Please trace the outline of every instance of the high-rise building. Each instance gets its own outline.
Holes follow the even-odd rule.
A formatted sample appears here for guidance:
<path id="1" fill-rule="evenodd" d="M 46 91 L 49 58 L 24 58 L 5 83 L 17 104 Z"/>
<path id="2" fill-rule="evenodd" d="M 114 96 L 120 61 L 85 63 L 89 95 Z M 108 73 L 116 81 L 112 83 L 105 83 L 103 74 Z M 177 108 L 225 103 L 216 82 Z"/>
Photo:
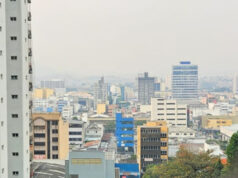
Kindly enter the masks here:
<path id="1" fill-rule="evenodd" d="M 187 105 L 178 103 L 177 102 L 176 100 L 168 99 L 168 100 L 161 98 L 152 98 L 151 103 L 151 120 L 158 121 L 166 121 L 168 126 L 172 126 L 187 127 L 188 118 L 187 109 Z"/>
<path id="2" fill-rule="evenodd" d="M 30 23 L 31 19 L 30 4 L 30 0 L 26 1 L 10 1 L 0 0 L 0 143 L 1 147 L 0 156 L 0 177 L 6 178 L 17 177 L 24 178 L 30 176 L 29 153 L 29 122 L 31 114 L 30 110 L 32 106 L 31 101 L 32 81 L 32 67 L 31 62 L 32 58 L 31 37 L 31 27 Z"/>
<path id="3" fill-rule="evenodd" d="M 141 173 L 145 172 L 147 166 L 153 164 L 157 164 L 168 161 L 168 128 L 165 121 L 156 121 L 154 122 L 147 122 L 145 125 L 137 127 L 137 161 L 139 164 L 139 168 Z"/>
<path id="4" fill-rule="evenodd" d="M 99 83 L 95 83 L 94 88 L 94 108 L 96 108 L 97 104 L 106 104 L 108 97 L 108 84 L 104 82 L 104 77 L 103 77 L 97 82 Z"/>
<path id="5" fill-rule="evenodd" d="M 178 65 L 174 65 L 172 68 L 172 92 L 173 98 L 179 100 L 187 102 L 192 101 L 190 102 L 194 102 L 198 100 L 198 66 L 196 65 L 192 65 L 190 61 L 183 61 Z"/>
<path id="6" fill-rule="evenodd" d="M 153 77 L 149 77 L 148 73 L 146 72 L 145 71 L 144 76 L 139 76 L 138 79 L 138 100 L 140 104 L 145 105 L 149 105 L 151 103 L 151 99 L 154 95 L 155 83 L 155 78 Z"/>
<path id="7" fill-rule="evenodd" d="M 233 94 L 237 94 L 238 92 L 238 78 L 237 74 L 235 74 L 233 80 Z"/>
<path id="8" fill-rule="evenodd" d="M 69 125 L 67 121 L 62 120 L 60 113 L 34 113 L 32 116 L 32 122 L 33 144 L 33 155 L 34 159 L 59 159 L 63 160 L 67 158 L 69 150 Z"/>
<path id="9" fill-rule="evenodd" d="M 62 80 L 58 79 L 54 79 L 52 80 L 45 80 L 41 81 L 41 88 L 48 88 L 52 89 L 61 88 L 65 88 L 65 82 Z"/>

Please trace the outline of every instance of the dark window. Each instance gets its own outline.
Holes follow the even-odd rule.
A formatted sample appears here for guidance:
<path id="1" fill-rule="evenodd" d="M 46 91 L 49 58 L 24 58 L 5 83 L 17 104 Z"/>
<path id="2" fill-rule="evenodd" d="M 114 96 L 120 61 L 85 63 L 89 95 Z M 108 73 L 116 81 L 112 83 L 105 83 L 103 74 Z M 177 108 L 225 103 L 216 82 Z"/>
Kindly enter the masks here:
<path id="1" fill-rule="evenodd" d="M 58 150 L 58 146 L 54 146 L 53 145 L 52 150 Z"/>
<path id="2" fill-rule="evenodd" d="M 12 114 L 12 118 L 18 118 L 18 114 Z"/>
<path id="3" fill-rule="evenodd" d="M 18 39 L 16 38 L 18 37 L 14 36 L 9 37 L 12 39 L 10 40 L 14 40 L 14 41 Z"/>
<path id="4" fill-rule="evenodd" d="M 18 174 L 19 176 L 19 172 L 17 171 L 13 171 L 12 174 L 17 176 Z"/>
<path id="5" fill-rule="evenodd" d="M 11 56 L 11 60 L 17 60 L 17 56 Z"/>
<path id="6" fill-rule="evenodd" d="M 58 121 L 52 121 L 52 125 L 58 125 Z"/>
<path id="7" fill-rule="evenodd" d="M 11 95 L 12 97 L 12 99 L 18 99 L 18 95 Z"/>
<path id="8" fill-rule="evenodd" d="M 45 151 L 43 150 L 38 150 L 40 151 L 36 150 L 34 152 L 35 155 L 44 155 L 45 153 Z"/>
<path id="9" fill-rule="evenodd" d="M 42 138 L 46 136 L 45 135 L 44 133 L 36 133 L 35 132 L 34 137 L 38 137 Z"/>
<path id="10" fill-rule="evenodd" d="M 17 133 L 12 133 L 12 137 L 18 137 L 20 135 Z"/>
<path id="11" fill-rule="evenodd" d="M 57 134 L 58 133 L 58 129 L 54 129 L 53 128 L 52 133 Z"/>
<path id="12" fill-rule="evenodd" d="M 18 19 L 15 17 L 10 17 L 11 22 L 12 21 L 16 21 Z"/>
<path id="13" fill-rule="evenodd" d="M 53 155 L 53 159 L 58 159 L 58 155 Z"/>
<path id="14" fill-rule="evenodd" d="M 54 142 L 58 142 L 58 138 L 57 137 L 53 137 L 52 140 Z"/>
<path id="15" fill-rule="evenodd" d="M 45 146 L 45 142 L 34 142 L 34 146 Z"/>
<path id="16" fill-rule="evenodd" d="M 17 80 L 18 78 L 18 76 L 16 75 L 12 75 L 11 78 L 11 80 Z"/>
<path id="17" fill-rule="evenodd" d="M 12 155 L 14 156 L 18 156 L 20 154 L 17 152 L 13 152 Z"/>

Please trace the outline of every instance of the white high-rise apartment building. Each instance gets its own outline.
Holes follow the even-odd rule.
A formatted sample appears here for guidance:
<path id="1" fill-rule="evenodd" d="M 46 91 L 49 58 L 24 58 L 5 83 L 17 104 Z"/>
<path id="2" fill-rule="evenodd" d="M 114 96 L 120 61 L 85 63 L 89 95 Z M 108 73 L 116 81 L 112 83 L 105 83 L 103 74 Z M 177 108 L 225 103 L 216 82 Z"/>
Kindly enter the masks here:
<path id="1" fill-rule="evenodd" d="M 170 126 L 176 126 L 187 127 L 187 105 L 185 104 L 179 104 L 175 101 L 177 100 L 168 100 L 161 98 L 152 98 L 151 101 L 151 120 L 155 121 L 159 120 L 166 121 L 169 127 Z"/>
<path id="2" fill-rule="evenodd" d="M 29 9 L 30 0 L 0 0 L 0 178 L 26 178 L 30 177 L 29 150 L 29 118 L 31 114 L 30 110 L 32 106 L 31 101 L 32 81 L 31 83 L 32 75 L 31 58 L 32 54 L 31 45 L 31 31 L 30 27 L 31 15 Z"/>

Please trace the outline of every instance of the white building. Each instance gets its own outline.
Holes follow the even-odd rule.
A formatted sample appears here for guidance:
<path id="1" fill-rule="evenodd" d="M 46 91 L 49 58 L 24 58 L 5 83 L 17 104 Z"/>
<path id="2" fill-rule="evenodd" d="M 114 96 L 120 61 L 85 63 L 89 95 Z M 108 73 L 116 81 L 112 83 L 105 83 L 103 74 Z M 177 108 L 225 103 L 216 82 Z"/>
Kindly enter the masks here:
<path id="1" fill-rule="evenodd" d="M 93 123 L 91 124 L 86 128 L 85 141 L 90 141 L 101 140 L 103 136 L 104 130 L 104 128 L 102 124 L 99 124 Z"/>
<path id="2" fill-rule="evenodd" d="M 71 119 L 71 118 L 73 114 L 73 107 L 71 106 L 64 106 L 62 110 L 62 118 L 67 120 Z"/>
<path id="3" fill-rule="evenodd" d="M 166 121 L 169 127 L 170 126 L 176 126 L 187 127 L 187 105 L 185 104 L 179 104 L 175 101 L 177 100 L 168 100 L 161 98 L 152 98 L 151 101 L 151 110 L 152 108 L 151 115 L 151 120 L 155 121 L 158 120 Z"/>
<path id="4" fill-rule="evenodd" d="M 230 126 L 221 126 L 220 129 L 221 137 L 222 141 L 229 141 L 231 139 L 232 135 L 238 131 L 238 124 L 234 124 Z"/>
<path id="5" fill-rule="evenodd" d="M 0 178 L 10 178 L 14 177 L 25 178 L 29 177 L 30 173 L 29 156 L 29 117 L 31 114 L 29 109 L 33 106 L 30 101 L 32 88 L 31 76 L 32 72 L 31 59 L 32 55 L 31 42 L 31 31 L 30 27 L 31 15 L 29 9 L 29 4 L 30 0 L 26 1 L 0 0 L 0 143 L 1 147 L 0 152 Z"/>
<path id="6" fill-rule="evenodd" d="M 169 138 L 171 139 L 175 138 L 176 139 L 182 139 L 191 138 L 195 138 L 196 134 L 196 133 L 193 129 L 189 128 L 179 127 L 170 127 L 169 130 Z"/>
<path id="7" fill-rule="evenodd" d="M 82 147 L 82 146 L 84 142 L 85 135 L 85 131 L 86 123 L 82 121 L 78 120 L 70 120 L 69 123 L 69 141 L 70 145 L 76 145 L 80 147 Z"/>

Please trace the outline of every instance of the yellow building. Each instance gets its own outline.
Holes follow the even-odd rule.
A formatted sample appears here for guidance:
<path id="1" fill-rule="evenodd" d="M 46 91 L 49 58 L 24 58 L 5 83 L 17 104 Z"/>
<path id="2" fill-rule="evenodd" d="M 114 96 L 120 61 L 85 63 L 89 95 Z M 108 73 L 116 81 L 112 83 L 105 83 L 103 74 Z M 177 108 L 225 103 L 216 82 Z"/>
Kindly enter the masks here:
<path id="1" fill-rule="evenodd" d="M 168 129 L 167 125 L 165 121 L 156 121 L 152 122 L 147 122 L 145 125 L 137 127 L 137 161 L 139 165 L 140 172 L 144 172 L 147 166 L 151 164 L 158 164 L 168 160 Z"/>
<path id="2" fill-rule="evenodd" d="M 34 99 L 47 99 L 51 96 L 54 95 L 54 90 L 53 89 L 43 88 L 37 88 L 39 89 L 34 89 L 33 96 Z"/>
<path id="3" fill-rule="evenodd" d="M 69 151 L 69 132 L 68 130 L 69 126 L 68 122 L 62 120 L 60 113 L 34 113 L 32 116 L 32 127 L 33 149 L 33 158 L 36 159 L 57 159 L 64 160 L 67 158 Z"/>
<path id="4" fill-rule="evenodd" d="M 106 113 L 106 104 L 97 104 L 97 114 L 102 114 Z"/>
<path id="5" fill-rule="evenodd" d="M 224 116 L 203 116 L 202 119 L 202 127 L 203 129 L 214 130 L 220 130 L 220 127 L 223 126 L 231 126 L 233 124 L 237 124 L 238 122 L 238 116 L 230 116 L 226 115 Z"/>

